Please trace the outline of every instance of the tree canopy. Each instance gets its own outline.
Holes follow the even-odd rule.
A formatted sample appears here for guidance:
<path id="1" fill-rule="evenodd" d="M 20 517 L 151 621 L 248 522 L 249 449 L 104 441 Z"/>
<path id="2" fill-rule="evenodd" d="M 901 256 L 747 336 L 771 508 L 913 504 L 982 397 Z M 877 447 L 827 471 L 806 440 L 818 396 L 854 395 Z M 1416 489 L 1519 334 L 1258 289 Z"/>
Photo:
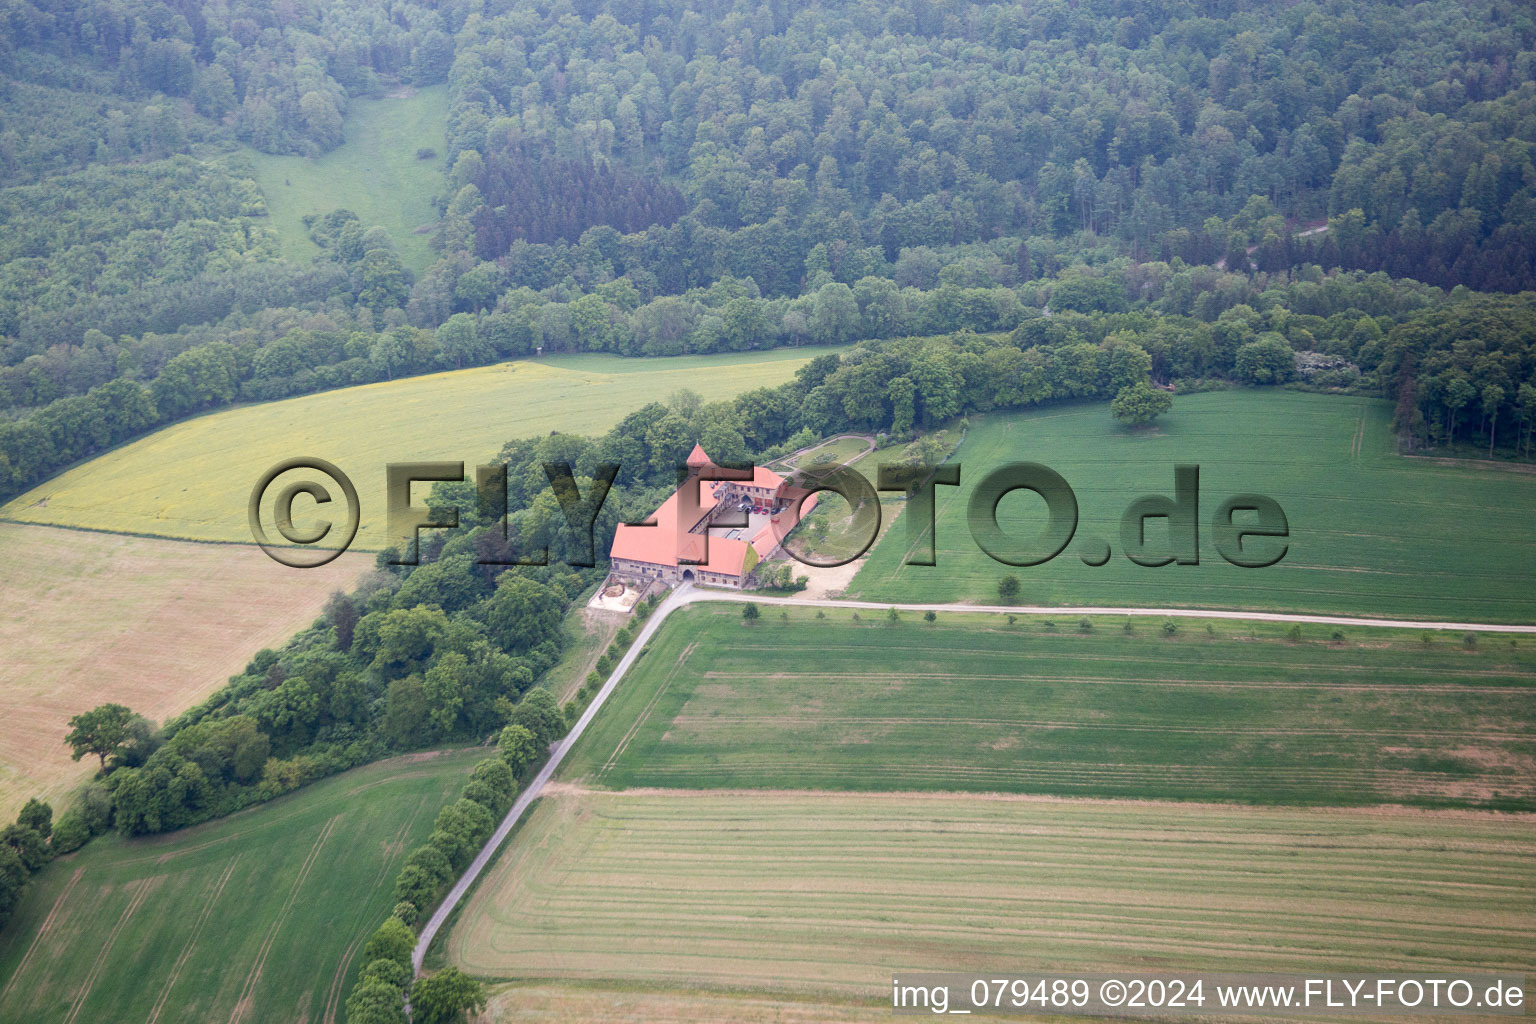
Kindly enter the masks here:
<path id="1" fill-rule="evenodd" d="M 1166 413 L 1172 408 L 1173 396 L 1143 380 L 1122 388 L 1111 402 L 1111 412 L 1115 419 L 1133 426 L 1145 426 L 1150 424 L 1159 416 Z"/>

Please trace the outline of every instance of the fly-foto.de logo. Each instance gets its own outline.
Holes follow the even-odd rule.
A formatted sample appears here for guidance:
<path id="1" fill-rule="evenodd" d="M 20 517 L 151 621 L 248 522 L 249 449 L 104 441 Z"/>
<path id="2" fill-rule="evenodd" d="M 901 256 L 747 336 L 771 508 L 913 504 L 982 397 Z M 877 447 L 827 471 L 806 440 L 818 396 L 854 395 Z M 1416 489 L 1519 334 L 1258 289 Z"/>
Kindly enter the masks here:
<path id="1" fill-rule="evenodd" d="M 1076 494 L 1064 476 L 1041 463 L 1019 461 L 969 475 L 959 462 L 940 466 L 880 465 L 875 484 L 851 466 L 798 470 L 785 477 L 765 506 L 784 512 L 769 523 L 781 549 L 794 560 L 816 567 L 840 566 L 864 555 L 881 534 L 881 492 L 903 494 L 907 524 L 906 565 L 936 566 L 939 536 L 936 510 L 940 488 L 962 488 L 969 536 L 979 549 L 999 563 L 1024 568 L 1048 563 L 1072 548 L 1085 565 L 1099 568 L 1114 558 L 1114 543 L 1102 536 L 1079 536 L 1080 510 Z M 1290 550 L 1290 523 L 1276 500 L 1254 492 L 1226 496 L 1205 510 L 1197 464 L 1173 465 L 1171 493 L 1140 495 L 1127 504 L 1119 518 L 1118 549 L 1131 563 L 1146 567 L 1201 564 L 1202 527 L 1209 525 L 1209 544 L 1221 559 L 1240 568 L 1264 568 L 1280 562 Z M 327 563 L 349 547 L 357 532 L 362 510 L 355 486 L 337 466 L 315 457 L 281 461 L 262 474 L 251 492 L 247 514 L 254 539 L 271 558 L 302 569 Z M 458 529 L 461 511 L 454 506 L 431 508 L 411 503 L 413 483 L 464 483 L 466 466 L 460 462 L 412 462 L 387 465 L 385 502 L 389 538 L 402 554 L 395 564 L 416 564 L 419 533 L 424 529 Z M 571 565 L 592 566 L 597 562 L 594 530 L 621 466 L 601 463 L 590 470 L 584 492 L 569 462 L 542 465 L 577 548 L 563 559 Z M 812 548 L 796 531 L 809 498 L 828 493 L 840 495 L 850 509 L 836 545 Z M 753 479 L 756 466 L 748 464 L 678 466 L 678 497 L 699 508 L 703 487 Z M 508 515 L 506 465 L 481 465 L 475 473 L 479 520 L 494 519 L 505 529 Z M 999 511 L 1004 499 L 1024 491 L 1043 501 L 1043 513 L 1006 529 Z M 700 563 L 706 563 L 710 530 L 746 527 L 746 514 L 726 510 L 695 526 Z M 284 544 L 276 543 L 264 526 L 263 508 L 277 480 L 301 469 L 329 477 L 332 487 L 313 479 L 292 480 L 275 489 L 270 515 Z M 512 559 L 480 564 L 547 565 L 548 551 L 533 551 Z M 347 514 L 339 523 L 324 516 L 340 494 Z M 654 518 L 625 526 L 665 530 Z M 296 504 L 307 526 L 296 526 Z"/>

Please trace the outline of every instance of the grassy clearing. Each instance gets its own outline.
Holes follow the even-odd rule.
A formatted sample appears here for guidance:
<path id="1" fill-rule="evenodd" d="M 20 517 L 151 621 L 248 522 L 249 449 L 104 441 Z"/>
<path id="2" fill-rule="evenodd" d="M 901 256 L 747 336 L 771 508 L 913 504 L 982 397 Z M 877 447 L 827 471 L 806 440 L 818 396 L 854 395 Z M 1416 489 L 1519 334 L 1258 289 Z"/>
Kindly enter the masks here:
<path id="1" fill-rule="evenodd" d="M 405 854 L 429 834 L 436 814 L 461 788 L 470 767 L 485 752 L 475 751 L 394 759 L 328 779 L 288 797 L 217 822 L 148 841 L 106 837 L 51 865 L 34 882 L 0 941 L 0 1021 L 33 1024 L 118 1020 L 155 1021 L 338 1020 L 356 955 L 393 904 L 392 880 Z"/>
<path id="2" fill-rule="evenodd" d="M 864 547 L 866 511 L 856 518 L 854 506 L 837 491 L 822 491 L 815 506 L 790 533 L 792 549 L 804 557 L 827 561 L 851 558 Z M 895 460 L 900 454 L 900 447 L 874 448 L 856 438 L 839 438 L 797 458 L 786 469 L 821 471 L 844 465 L 865 478 L 881 505 L 881 531 L 888 530 L 902 509 L 902 497 L 895 492 L 877 491 L 878 467 L 882 462 Z M 797 561 L 793 567 L 796 574 L 808 574 L 813 581 L 835 579 L 837 586 L 813 587 L 813 596 L 840 593 L 861 567 L 861 560 L 856 559 L 834 567 L 820 567 Z"/>
<path id="3" fill-rule="evenodd" d="M 1154 430 L 1139 433 L 1116 426 L 1101 403 L 979 418 L 954 458 L 965 466 L 960 488 L 940 487 L 937 567 L 902 566 L 910 541 L 900 523 L 867 557 L 849 592 L 876 600 L 996 602 L 998 580 L 1012 572 L 1024 583 L 1019 602 L 1211 607 L 1487 621 L 1536 620 L 1536 539 L 1527 524 L 1536 500 L 1536 476 L 1404 458 L 1394 454 L 1386 402 L 1284 392 L 1230 391 L 1181 397 Z M 1065 477 L 1077 495 L 1081 516 L 1076 538 L 1062 555 L 1042 566 L 1015 569 L 992 560 L 977 547 L 967 526 L 967 501 L 981 476 L 1004 462 L 1041 461 Z M 1175 463 L 1201 466 L 1201 565 L 1146 568 L 1123 557 L 1118 517 L 1141 494 L 1172 494 Z M 1255 491 L 1278 499 L 1289 519 L 1292 545 L 1281 564 L 1260 570 L 1235 568 L 1220 558 L 1213 545 L 1209 519 L 1225 497 Z M 1037 534 L 1044 503 L 1026 491 L 1004 498 L 998 515 L 1004 529 L 1022 538 Z M 1116 554 L 1104 567 L 1091 568 L 1080 559 L 1094 537 L 1109 542 Z"/>
<path id="4" fill-rule="evenodd" d="M 467 970 L 493 978 L 592 980 L 682 988 L 840 994 L 872 1009 L 888 998 L 891 973 L 900 970 L 1179 969 L 1275 971 L 1530 970 L 1536 965 L 1536 897 L 1528 867 L 1536 845 L 1531 819 L 1469 814 L 1295 810 L 947 795 L 604 793 L 563 788 L 537 806 L 521 837 L 479 889 L 449 940 L 448 956 Z M 521 1018 L 514 988 L 505 1019 Z"/>
<path id="5" fill-rule="evenodd" d="M 444 188 L 444 126 L 448 108 L 447 86 L 435 86 L 384 99 L 351 101 L 344 121 L 345 143 L 317 159 L 265 154 L 249 148 L 241 152 L 252 164 L 287 259 L 307 264 L 319 251 L 309 238 L 302 217 L 346 207 L 357 213 L 364 227 L 381 225 L 389 231 L 405 264 L 420 273 L 435 257 L 429 246 L 430 230 L 439 217 L 431 199 Z M 430 159 L 417 159 L 418 148 L 432 148 L 438 154 Z"/>
<path id="6" fill-rule="evenodd" d="M 574 698 L 598 659 L 612 642 L 628 618 L 620 613 L 590 611 L 581 602 L 571 609 L 565 617 L 564 626 L 568 641 L 559 661 L 545 675 L 540 682 L 563 703 Z"/>
<path id="7" fill-rule="evenodd" d="M 788 464 L 796 468 L 805 469 L 840 465 L 864 454 L 869 448 L 869 443 L 858 437 L 840 437 L 793 459 Z"/>
<path id="8" fill-rule="evenodd" d="M 6 567 L 0 601 L 0 720 L 0 820 L 11 820 L 22 802 L 36 794 L 59 803 L 95 767 L 95 758 L 74 763 L 64 742 L 68 718 L 107 700 L 123 703 L 159 721 L 188 707 L 220 685 L 262 647 L 275 646 L 316 617 L 331 590 L 346 589 L 373 563 L 366 555 L 345 555 L 325 567 L 302 573 L 279 565 L 254 547 L 204 545 L 44 527 L 0 524 L 0 560 Z"/>
<path id="9" fill-rule="evenodd" d="M 1305 627 L 1301 642 L 1289 641 L 1285 624 L 1220 621 L 1181 621 L 1172 637 L 1154 620 L 1139 620 L 1127 635 L 1123 618 L 1095 618 L 1085 633 L 1075 618 L 1047 629 L 1044 620 L 944 613 L 932 625 L 909 613 L 893 625 L 878 611 L 855 623 L 846 611 L 793 610 L 787 623 L 772 606 L 755 626 L 743 626 L 738 605 L 698 605 L 676 613 L 572 753 L 562 777 L 605 787 L 981 791 L 1287 804 L 1370 804 L 1384 802 L 1536 809 L 1536 642 L 1489 637 L 1469 652 L 1459 636 L 1440 635 L 1427 646 L 1416 631 L 1360 630 L 1335 643 L 1325 627 Z"/>
<path id="10" fill-rule="evenodd" d="M 654 359 L 576 356 L 514 362 L 386 382 L 228 410 L 177 424 L 74 468 L 14 500 L 0 512 L 4 519 L 206 541 L 249 542 L 247 511 L 250 490 L 263 470 L 284 459 L 305 454 L 326 459 L 354 478 L 363 510 L 355 549 L 375 551 L 385 547 L 385 466 L 391 462 L 462 460 L 471 475 L 476 462 L 490 459 L 507 440 L 558 430 L 599 435 L 643 404 L 688 387 L 710 400 L 723 399 L 757 387 L 781 384 L 819 350 L 782 349 L 757 353 Z"/>

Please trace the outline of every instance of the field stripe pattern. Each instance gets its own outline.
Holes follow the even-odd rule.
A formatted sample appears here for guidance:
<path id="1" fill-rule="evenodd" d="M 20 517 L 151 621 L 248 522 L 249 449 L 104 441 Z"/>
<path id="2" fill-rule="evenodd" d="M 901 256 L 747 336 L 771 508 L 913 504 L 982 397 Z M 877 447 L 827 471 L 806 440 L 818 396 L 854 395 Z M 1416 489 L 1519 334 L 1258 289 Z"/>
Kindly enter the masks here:
<path id="1" fill-rule="evenodd" d="M 1101 616 L 1069 621 L 945 612 L 933 624 L 909 613 L 896 622 L 839 608 L 768 610 L 755 625 L 744 625 L 736 602 L 698 603 L 675 612 L 606 712 L 575 746 L 561 777 L 609 787 L 1002 791 L 1068 795 L 1295 804 L 1410 803 L 1536 811 L 1536 641 L 1488 637 L 1486 647 L 1466 648 L 1458 637 L 1384 629 L 1346 633 L 1340 641 L 1318 628 L 1293 641 L 1285 624 L 1192 621 L 1168 635 L 1159 624 Z"/>
<path id="2" fill-rule="evenodd" d="M 82 1024 L 86 1021 L 320 1021 L 337 1013 L 353 980 L 346 954 L 359 949 L 393 905 L 392 878 L 405 851 L 425 840 L 437 809 L 454 799 L 485 750 L 396 759 L 360 768 L 231 817 L 169 835 L 132 841 L 108 835 L 39 873 L 0 940 L 0 1024 Z"/>
<path id="3" fill-rule="evenodd" d="M 1536 846 L 1532 819 L 1450 813 L 1296 810 L 1080 800 L 907 794 L 597 791 L 557 785 L 468 905 L 448 943 L 451 960 L 486 977 L 624 981 L 737 989 L 835 990 L 877 998 L 895 969 L 1174 968 L 1182 964 L 1212 970 L 1531 969 L 1536 943 L 1536 899 L 1528 871 Z"/>

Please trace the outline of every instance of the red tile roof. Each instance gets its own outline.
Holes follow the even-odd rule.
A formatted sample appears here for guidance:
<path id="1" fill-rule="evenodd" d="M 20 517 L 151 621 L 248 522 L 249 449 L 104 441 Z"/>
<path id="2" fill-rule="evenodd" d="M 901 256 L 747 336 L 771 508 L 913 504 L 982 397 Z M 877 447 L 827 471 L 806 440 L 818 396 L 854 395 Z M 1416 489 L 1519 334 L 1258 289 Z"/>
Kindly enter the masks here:
<path id="1" fill-rule="evenodd" d="M 719 503 L 716 493 L 731 483 L 776 491 L 785 481 L 779 474 L 760 466 L 755 466 L 752 481 L 700 481 L 697 488 L 685 484 L 666 499 L 649 518 L 652 525 L 618 524 L 610 554 L 613 558 L 666 566 L 693 563 L 706 556 L 704 535 L 690 532 Z M 708 537 L 706 564 L 689 566 L 697 570 L 736 576 L 742 575 L 748 545 L 746 541 L 717 537 Z M 765 557 L 779 544 L 774 528 L 766 525 L 750 542 L 758 557 Z M 688 465 L 696 471 L 715 464 L 697 443 L 688 459 Z M 814 495 L 806 501 L 804 511 L 814 507 L 815 500 Z"/>

